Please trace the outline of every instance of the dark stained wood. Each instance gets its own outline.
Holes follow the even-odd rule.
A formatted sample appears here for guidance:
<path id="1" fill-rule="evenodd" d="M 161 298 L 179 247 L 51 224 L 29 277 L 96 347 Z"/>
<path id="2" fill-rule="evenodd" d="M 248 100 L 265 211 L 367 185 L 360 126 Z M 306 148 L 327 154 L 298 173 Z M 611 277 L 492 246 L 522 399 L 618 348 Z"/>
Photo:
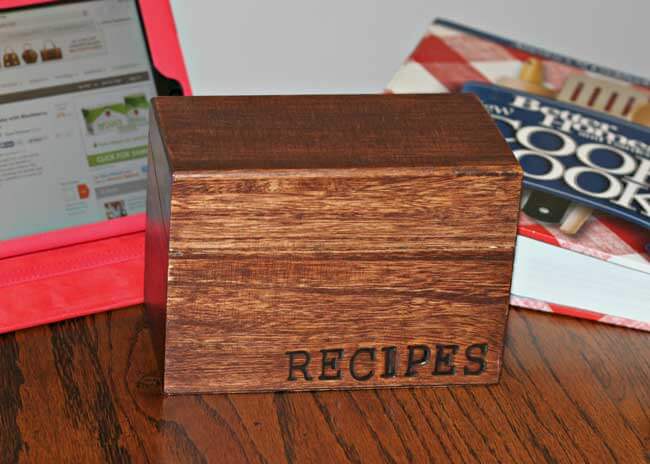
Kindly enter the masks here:
<path id="1" fill-rule="evenodd" d="M 150 129 L 148 156 L 148 168 L 147 191 L 154 193 L 147 196 L 147 216 L 145 248 L 145 273 L 147 285 L 145 285 L 144 296 L 148 308 L 149 322 L 152 327 L 152 335 L 154 339 L 154 346 L 159 347 L 156 351 L 159 365 L 162 369 L 164 365 L 164 354 L 166 311 L 167 289 L 166 285 L 169 254 L 169 229 L 171 186 L 171 175 L 156 127 Z"/>
<path id="2" fill-rule="evenodd" d="M 277 169 L 329 169 L 378 167 L 452 167 L 499 166 L 512 170 L 513 161 L 504 155 L 507 146 L 501 137 L 494 137 L 496 126 L 474 95 L 424 94 L 406 95 L 341 95 L 193 97 L 159 97 L 154 99 L 154 112 L 171 163 L 177 171 L 214 171 Z"/>
<path id="3" fill-rule="evenodd" d="M 141 306 L 0 336 L 0 463 L 89 463 L 120 462 L 183 463 L 208 462 L 224 463 L 411 462 L 622 463 L 646 463 L 650 436 L 650 337 L 648 333 L 513 308 L 510 314 L 502 378 L 498 385 L 412 388 L 337 392 L 163 396 L 157 393 L 157 364 Z"/>
<path id="4" fill-rule="evenodd" d="M 146 288 L 145 301 L 158 329 L 156 339 L 164 352 L 164 392 L 171 393 L 360 388 L 364 387 L 497 382 L 500 367 L 522 178 L 520 167 L 481 104 L 471 95 L 365 96 L 211 97 L 155 100 L 152 118 Z M 384 365 L 395 349 L 395 376 Z M 311 359 L 306 371 L 289 367 L 304 364 L 308 352 Z"/>

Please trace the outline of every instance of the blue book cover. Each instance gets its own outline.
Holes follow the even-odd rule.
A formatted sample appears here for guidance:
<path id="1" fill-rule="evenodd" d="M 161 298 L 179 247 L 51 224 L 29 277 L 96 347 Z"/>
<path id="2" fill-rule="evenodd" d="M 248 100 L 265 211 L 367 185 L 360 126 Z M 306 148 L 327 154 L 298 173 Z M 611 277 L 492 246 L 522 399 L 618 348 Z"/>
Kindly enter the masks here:
<path id="1" fill-rule="evenodd" d="M 524 170 L 524 186 L 526 190 L 522 211 L 535 220 L 560 225 L 577 205 L 583 210 L 591 209 L 618 217 L 646 229 L 650 229 L 650 129 L 624 120 L 547 98 L 490 84 L 468 82 L 462 90 L 477 95 L 498 126 Z"/>

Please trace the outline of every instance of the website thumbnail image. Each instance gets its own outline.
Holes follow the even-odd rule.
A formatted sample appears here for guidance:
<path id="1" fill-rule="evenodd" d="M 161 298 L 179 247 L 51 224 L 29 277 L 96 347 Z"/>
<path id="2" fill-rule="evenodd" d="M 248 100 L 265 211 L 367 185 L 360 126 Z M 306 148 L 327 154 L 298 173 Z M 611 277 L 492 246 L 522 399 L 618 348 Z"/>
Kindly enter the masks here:
<path id="1" fill-rule="evenodd" d="M 76 100 L 77 115 L 88 171 L 92 176 L 93 192 L 99 213 L 106 219 L 113 219 L 145 211 L 147 138 L 150 100 L 154 95 L 148 85 L 141 84 L 115 88 L 109 91 L 92 94 L 79 95 Z"/>
<path id="2" fill-rule="evenodd" d="M 139 126 L 148 124 L 148 116 L 149 104 L 144 94 L 127 95 L 120 101 L 116 101 L 109 104 L 86 108 L 82 108 L 82 113 L 88 134 L 94 135 L 117 130 L 117 131 L 132 130 Z"/>
<path id="3" fill-rule="evenodd" d="M 4 23 L 0 35 L 0 70 L 53 62 L 81 57 L 86 57 L 106 53 L 106 42 L 103 32 L 85 10 L 71 10 L 69 14 L 58 17 L 56 21 L 50 21 L 46 22 L 37 17 L 29 19 L 18 18 L 14 22 Z"/>

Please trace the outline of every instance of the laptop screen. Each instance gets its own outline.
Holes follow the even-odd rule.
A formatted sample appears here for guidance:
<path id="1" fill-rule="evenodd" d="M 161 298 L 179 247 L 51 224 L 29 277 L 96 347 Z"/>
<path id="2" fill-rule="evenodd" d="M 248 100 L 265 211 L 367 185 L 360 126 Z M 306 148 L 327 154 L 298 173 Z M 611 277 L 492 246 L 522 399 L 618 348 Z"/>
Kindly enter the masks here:
<path id="1" fill-rule="evenodd" d="M 118 218 L 145 211 L 149 101 L 156 93 L 153 71 L 135 0 L 95 0 L 0 12 L 0 213 L 0 240 Z"/>

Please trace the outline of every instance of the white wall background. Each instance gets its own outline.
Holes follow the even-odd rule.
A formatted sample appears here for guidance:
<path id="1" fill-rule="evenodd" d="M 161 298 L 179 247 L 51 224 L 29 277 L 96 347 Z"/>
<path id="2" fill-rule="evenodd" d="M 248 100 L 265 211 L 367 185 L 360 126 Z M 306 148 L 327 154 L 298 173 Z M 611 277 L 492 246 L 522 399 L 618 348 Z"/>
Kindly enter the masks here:
<path id="1" fill-rule="evenodd" d="M 452 0 L 410 0 L 394 1 L 374 0 L 171 0 L 194 94 L 368 93 L 381 91 L 416 44 L 433 18 L 441 17 L 564 54 L 650 78 L 650 0 L 492 0 L 488 1 Z"/>

